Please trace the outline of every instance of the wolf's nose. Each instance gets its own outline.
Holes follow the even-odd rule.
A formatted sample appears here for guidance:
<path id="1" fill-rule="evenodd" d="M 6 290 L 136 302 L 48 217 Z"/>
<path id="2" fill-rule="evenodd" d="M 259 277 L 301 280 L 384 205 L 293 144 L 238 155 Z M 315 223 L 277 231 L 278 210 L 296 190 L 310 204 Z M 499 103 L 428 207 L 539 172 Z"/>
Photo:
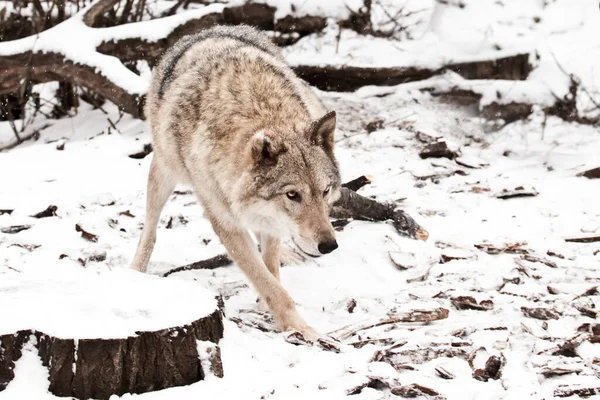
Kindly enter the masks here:
<path id="1" fill-rule="evenodd" d="M 325 241 L 318 244 L 318 249 L 320 253 L 325 254 L 331 253 L 333 251 L 338 248 L 338 245 L 335 239 L 330 241 Z"/>

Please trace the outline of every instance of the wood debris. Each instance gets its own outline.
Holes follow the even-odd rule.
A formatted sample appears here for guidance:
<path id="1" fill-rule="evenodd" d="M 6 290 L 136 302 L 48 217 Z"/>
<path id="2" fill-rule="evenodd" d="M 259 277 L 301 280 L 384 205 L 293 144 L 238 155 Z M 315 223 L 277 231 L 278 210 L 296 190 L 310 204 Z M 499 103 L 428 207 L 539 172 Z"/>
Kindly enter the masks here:
<path id="1" fill-rule="evenodd" d="M 525 316 L 536 319 L 543 320 L 548 320 L 552 319 L 557 320 L 559 319 L 559 314 L 555 310 L 547 308 L 523 307 L 521 307 L 521 310 Z"/>
<path id="2" fill-rule="evenodd" d="M 450 149 L 446 141 L 441 139 L 440 141 L 429 143 L 423 148 L 419 154 L 420 158 L 424 159 L 431 158 L 444 158 L 453 159 L 459 154 L 455 151 Z"/>
<path id="3" fill-rule="evenodd" d="M 57 206 L 53 205 L 49 205 L 46 209 L 35 214 L 30 217 L 37 218 L 43 218 L 56 216 Z"/>
<path id="4" fill-rule="evenodd" d="M 527 188 L 523 186 L 519 186 L 512 189 L 504 189 L 500 192 L 495 194 L 495 197 L 502 199 L 506 199 L 522 197 L 528 197 L 537 196 L 538 192 L 533 187 Z"/>
<path id="5" fill-rule="evenodd" d="M 451 298 L 451 302 L 453 306 L 459 310 L 475 310 L 488 311 L 493 309 L 494 307 L 493 301 L 488 299 L 477 302 L 475 298 L 470 296 L 458 296 Z"/>
<path id="6" fill-rule="evenodd" d="M 29 229 L 33 226 L 29 225 L 13 225 L 15 226 L 10 226 L 2 228 L 0 228 L 0 232 L 7 234 L 15 234 Z"/>
<path id="7" fill-rule="evenodd" d="M 93 234 L 84 230 L 79 224 L 76 224 L 75 226 L 75 230 L 78 232 L 80 232 L 82 237 L 87 240 L 95 243 L 96 242 L 97 242 L 99 238 L 98 235 Z"/>

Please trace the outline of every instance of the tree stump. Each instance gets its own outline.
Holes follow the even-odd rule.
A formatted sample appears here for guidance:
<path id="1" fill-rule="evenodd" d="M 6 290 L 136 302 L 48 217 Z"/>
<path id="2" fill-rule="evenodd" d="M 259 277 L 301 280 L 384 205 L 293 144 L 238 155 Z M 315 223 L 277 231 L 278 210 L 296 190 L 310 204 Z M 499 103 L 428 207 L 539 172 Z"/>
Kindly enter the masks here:
<path id="1" fill-rule="evenodd" d="M 171 278 L 166 279 L 126 270 L 79 269 L 72 267 L 65 271 L 50 271 L 42 273 L 17 273 L 9 271 L 1 276 L 0 284 L 0 391 L 6 388 L 14 377 L 14 368 L 22 353 L 23 346 L 30 341 L 34 341 L 43 365 L 49 370 L 49 391 L 55 395 L 80 399 L 107 399 L 113 394 L 141 393 L 194 383 L 209 375 L 224 376 L 217 342 L 223 337 L 222 301 L 196 283 Z"/>

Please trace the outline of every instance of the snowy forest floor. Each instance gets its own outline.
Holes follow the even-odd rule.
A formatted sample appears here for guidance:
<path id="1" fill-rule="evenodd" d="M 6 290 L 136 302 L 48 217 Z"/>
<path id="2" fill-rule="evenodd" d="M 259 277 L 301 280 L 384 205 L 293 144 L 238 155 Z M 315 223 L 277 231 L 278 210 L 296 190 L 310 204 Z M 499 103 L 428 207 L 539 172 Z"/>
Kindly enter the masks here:
<path id="1" fill-rule="evenodd" d="M 353 393 L 358 400 L 394 397 L 389 388 L 414 384 L 415 394 L 451 399 L 550 399 L 580 388 L 600 388 L 600 345 L 589 342 L 600 298 L 594 288 L 600 283 L 600 243 L 566 243 L 564 237 L 600 233 L 597 181 L 576 176 L 599 161 L 600 136 L 594 128 L 549 118 L 544 127 L 542 114 L 495 131 L 465 109 L 436 101 L 424 93 L 373 87 L 346 94 L 320 92 L 328 106 L 338 111 L 339 127 L 336 149 L 344 181 L 369 173 L 374 181 L 359 192 L 383 201 L 396 201 L 431 233 L 427 243 L 401 238 L 385 223 L 350 222 L 338 234 L 339 249 L 329 256 L 282 268 L 282 280 L 305 319 L 323 334 L 351 324 L 381 319 L 410 310 L 446 308 L 449 318 L 427 324 L 396 323 L 364 330 L 344 341 L 340 353 L 288 343 L 256 304 L 256 294 L 235 265 L 211 271 L 186 271 L 162 279 L 193 281 L 225 297 L 225 335 L 220 344 L 226 377 L 212 378 L 187 386 L 139 395 L 143 399 L 239 398 L 250 399 L 339 399 Z M 0 208 L 15 211 L 0 215 L 0 228 L 30 224 L 31 229 L 0 235 L 0 290 L 8 301 L 13 289 L 52 275 L 55 282 L 83 268 L 91 272 L 129 267 L 143 222 L 146 177 L 152 154 L 142 159 L 129 158 L 151 141 L 145 123 L 125 116 L 119 122 L 116 108 L 107 107 L 108 114 L 83 107 L 75 117 L 50 122 L 37 140 L 0 154 Z M 163 213 L 149 273 L 155 274 L 224 252 L 189 188 L 178 188 Z M 15 377 L 0 399 L 32 399 L 55 398 L 47 392 L 47 373 L 31 345 L 17 364 Z M 442 137 L 461 153 L 457 161 L 444 158 L 421 159 L 418 154 L 428 137 Z M 30 291 L 19 299 L 35 304 L 45 302 L 44 294 Z M 518 187 L 537 196 L 499 199 Z M 56 205 L 55 216 L 39 219 L 30 216 Z M 98 236 L 97 242 L 86 241 L 74 225 Z M 495 375 L 492 363 L 498 359 L 502 370 Z M 136 294 L 133 287 L 130 294 L 118 294 L 125 301 Z M 349 344 L 376 338 L 359 348 Z M 192 309 L 196 304 L 179 304 Z"/>
<path id="2" fill-rule="evenodd" d="M 532 116 L 500 127 L 478 118 L 476 107 L 457 106 L 418 89 L 422 82 L 389 87 L 364 87 L 353 93 L 318 92 L 328 107 L 338 112 L 336 151 L 344 181 L 370 174 L 374 181 L 358 191 L 361 195 L 398 204 L 431 234 L 426 243 L 401 237 L 390 224 L 353 221 L 338 230 L 339 249 L 327 256 L 281 268 L 281 278 L 306 321 L 324 335 L 349 325 L 356 327 L 417 310 L 448 310 L 448 318 L 428 323 L 389 323 L 358 331 L 343 340 L 338 353 L 319 346 L 294 345 L 277 331 L 269 314 L 259 310 L 255 293 L 237 266 L 181 272 L 158 278 L 173 268 L 225 253 L 190 188 L 178 187 L 163 212 L 149 269 L 156 291 L 143 293 L 160 312 L 150 314 L 135 283 L 83 292 L 74 288 L 78 281 L 92 286 L 98 274 L 128 274 L 145 214 L 145 185 L 152 155 L 144 152 L 151 139 L 146 123 L 123 114 L 107 102 L 100 111 L 82 101 L 76 115 L 56 120 L 37 115 L 24 133 L 40 132 L 35 139 L 0 153 L 0 335 L 36 317 L 60 333 L 60 323 L 88 311 L 95 324 L 130 324 L 132 319 L 163 325 L 185 313 L 200 313 L 207 304 L 172 300 L 195 287 L 224 296 L 225 332 L 220 345 L 225 377 L 210 378 L 188 386 L 123 397 L 146 400 L 197 399 L 386 399 L 398 396 L 445 399 L 550 399 L 600 396 L 600 326 L 596 321 L 600 308 L 600 241 L 568 241 L 564 238 L 600 236 L 600 180 L 577 176 L 582 172 L 600 166 L 600 134 L 597 128 L 543 116 L 542 107 L 568 93 L 570 72 L 581 81 L 576 107 L 587 117 L 597 119 L 600 41 L 598 3 L 587 0 L 490 0 L 438 2 L 417 0 L 412 6 L 446 10 L 443 16 L 433 11 L 430 23 L 409 27 L 410 41 L 402 30 L 397 41 L 361 35 L 347 29 L 340 36 L 336 23 L 285 48 L 284 55 L 291 64 L 378 67 L 417 66 L 436 69 L 447 63 L 493 55 L 526 52 L 535 66 L 526 81 L 483 81 L 487 93 L 481 102 L 522 100 L 535 105 Z M 32 343 L 28 343 L 0 400 L 58 399 L 49 393 L 48 373 Z M 419 154 L 429 141 L 444 140 L 457 156 L 453 158 L 421 158 Z M 15 141 L 8 122 L 0 122 L 0 148 Z M 457 74 L 447 73 L 430 81 L 450 87 L 457 82 Z M 56 83 L 36 86 L 42 98 L 54 98 Z M 285 16 L 293 2 L 269 0 Z M 147 63 L 138 78 L 148 80 Z M 329 9 L 343 3 L 328 0 Z M 76 226 L 91 234 L 87 240 Z"/>

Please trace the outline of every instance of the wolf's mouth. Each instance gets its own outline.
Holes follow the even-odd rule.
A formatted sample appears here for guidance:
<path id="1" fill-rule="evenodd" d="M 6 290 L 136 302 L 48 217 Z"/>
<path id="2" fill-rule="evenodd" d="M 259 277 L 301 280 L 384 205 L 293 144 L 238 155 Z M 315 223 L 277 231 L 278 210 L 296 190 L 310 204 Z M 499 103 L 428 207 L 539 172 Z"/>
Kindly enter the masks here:
<path id="1" fill-rule="evenodd" d="M 313 258 L 318 258 L 322 255 L 316 255 L 309 253 L 302 249 L 300 245 L 296 242 L 295 238 L 292 237 L 292 241 L 298 250 L 304 254 Z"/>

